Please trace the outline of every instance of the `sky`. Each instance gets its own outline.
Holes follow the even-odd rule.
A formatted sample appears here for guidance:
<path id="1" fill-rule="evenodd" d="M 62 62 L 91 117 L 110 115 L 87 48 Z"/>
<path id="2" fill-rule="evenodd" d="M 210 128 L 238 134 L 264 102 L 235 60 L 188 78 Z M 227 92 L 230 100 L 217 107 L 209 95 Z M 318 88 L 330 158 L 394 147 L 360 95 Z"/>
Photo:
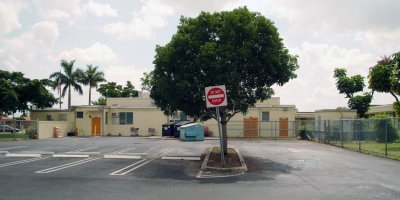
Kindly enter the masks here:
<path id="1" fill-rule="evenodd" d="M 140 80 L 144 72 L 149 72 L 154 69 L 153 63 L 156 45 L 166 45 L 176 32 L 180 17 L 197 17 L 201 11 L 216 12 L 247 6 L 250 11 L 258 12 L 273 21 L 279 32 L 284 44 L 289 50 L 290 54 L 297 55 L 300 68 L 296 71 L 297 77 L 280 87 L 274 85 L 275 95 L 281 98 L 281 104 L 296 105 L 299 111 L 312 111 L 322 109 L 331 109 L 347 106 L 347 99 L 337 91 L 332 71 L 339 67 L 347 69 L 349 76 L 359 74 L 367 78 L 368 71 L 382 56 L 389 55 L 400 51 L 400 1 L 396 0 L 244 0 L 184 0 L 109 0 L 0 0 L 0 70 L 23 72 L 27 78 L 48 78 L 51 73 L 61 70 L 60 63 L 61 59 L 76 60 L 75 67 L 85 69 L 88 64 L 99 66 L 99 70 L 104 72 L 108 82 L 116 82 L 123 85 L 128 81 L 132 82 L 136 89 L 142 89 Z M 88 87 L 83 86 L 84 94 L 72 93 L 72 105 L 86 105 L 88 100 Z M 388 94 L 375 94 L 372 104 L 376 105 L 393 103 L 395 99 Z M 96 100 L 100 95 L 93 90 L 92 100 Z M 365 93 L 370 90 L 365 86 Z M 67 96 L 62 100 L 67 103 Z M 63 109 L 68 106 L 64 102 Z"/>

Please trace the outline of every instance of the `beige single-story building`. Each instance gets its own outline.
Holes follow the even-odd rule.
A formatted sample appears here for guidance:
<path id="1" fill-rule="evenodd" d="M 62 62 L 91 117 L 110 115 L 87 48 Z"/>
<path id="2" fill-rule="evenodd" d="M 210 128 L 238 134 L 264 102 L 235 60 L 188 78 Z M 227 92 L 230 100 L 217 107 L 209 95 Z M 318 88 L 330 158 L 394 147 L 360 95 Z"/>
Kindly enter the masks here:
<path id="1" fill-rule="evenodd" d="M 395 116 L 392 104 L 388 104 L 386 105 L 374 105 L 369 108 L 367 115 L 368 117 L 372 117 L 379 114 L 383 114 L 387 115 L 391 117 L 393 117 Z"/>
<path id="2" fill-rule="evenodd" d="M 166 116 L 159 108 L 155 106 L 150 98 L 142 96 L 138 98 L 107 98 L 107 104 L 104 106 L 74 106 L 69 110 L 52 109 L 32 110 L 31 115 L 32 120 L 47 121 L 47 125 L 56 122 L 63 127 L 62 131 L 65 136 L 68 132 L 75 131 L 80 136 L 148 136 L 152 135 L 157 136 L 162 136 L 162 124 L 172 121 L 193 121 L 194 119 L 179 111 L 172 116 Z M 312 126 L 315 131 L 319 131 L 323 130 L 327 123 L 335 123 L 342 120 L 347 120 L 356 118 L 356 111 L 344 108 L 315 110 L 315 112 L 298 112 L 295 105 L 281 105 L 279 97 L 274 97 L 263 102 L 259 102 L 244 114 L 240 113 L 237 114 L 227 123 L 228 137 L 292 137 L 296 136 L 296 131 L 302 126 Z M 218 127 L 215 119 L 211 119 L 207 121 L 201 122 L 213 136 L 218 136 Z M 370 108 L 369 114 L 382 113 L 387 113 L 388 108 L 392 112 L 391 104 L 382 106 L 374 106 Z"/>
<path id="3" fill-rule="evenodd" d="M 145 136 L 151 135 L 162 136 L 162 124 L 176 120 L 194 120 L 180 111 L 172 116 L 165 116 L 161 109 L 155 106 L 150 98 L 142 97 L 139 98 L 108 98 L 106 106 L 74 106 L 69 110 L 48 109 L 40 110 L 32 110 L 31 115 L 32 119 L 42 121 L 65 121 L 72 122 L 73 125 L 63 132 L 65 132 L 77 130 L 79 136 L 100 136 L 113 135 L 130 136 L 132 135 Z M 294 136 L 295 124 L 294 125 L 296 110 L 295 105 L 280 105 L 280 97 L 273 97 L 271 99 L 258 103 L 245 114 L 238 113 L 228 122 L 229 137 L 290 137 Z M 218 132 L 218 127 L 215 119 L 202 122 L 215 136 Z"/>

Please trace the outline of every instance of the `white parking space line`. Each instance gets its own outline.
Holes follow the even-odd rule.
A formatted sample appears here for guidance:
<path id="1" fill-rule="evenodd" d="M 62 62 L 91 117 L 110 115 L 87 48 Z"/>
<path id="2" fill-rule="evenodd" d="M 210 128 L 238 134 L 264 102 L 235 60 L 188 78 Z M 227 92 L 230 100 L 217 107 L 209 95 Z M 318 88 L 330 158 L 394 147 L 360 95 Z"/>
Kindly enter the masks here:
<path id="1" fill-rule="evenodd" d="M 101 153 L 99 152 L 66 152 L 62 154 L 69 155 L 101 155 Z"/>
<path id="2" fill-rule="evenodd" d="M 131 155 L 127 155 L 111 154 L 108 154 L 104 155 L 104 158 L 109 158 L 124 159 L 142 159 L 142 156 Z"/>
<path id="3" fill-rule="evenodd" d="M 139 168 L 144 165 L 147 164 L 153 160 L 154 159 L 149 160 L 145 159 L 138 161 L 128 166 L 116 171 L 111 173 L 110 175 L 124 175 Z"/>
<path id="4" fill-rule="evenodd" d="M 49 173 L 57 171 L 68 168 L 79 165 L 93 161 L 98 159 L 100 158 L 88 158 L 86 159 L 80 160 L 75 162 L 69 163 L 62 165 L 46 169 L 41 170 L 39 171 L 34 172 L 36 173 Z"/>
<path id="5" fill-rule="evenodd" d="M 172 148 L 164 148 L 159 152 L 155 153 L 152 157 L 154 158 L 149 160 L 148 159 L 144 159 L 136 162 L 128 166 L 116 171 L 111 173 L 110 175 L 126 175 L 126 174 L 135 170 L 149 163 L 155 159 L 155 158 L 160 157 L 164 155 L 173 150 Z"/>
<path id="6" fill-rule="evenodd" d="M 153 158 L 157 158 L 162 156 L 174 150 L 172 149 L 174 148 L 165 148 L 159 152 L 156 153 L 151 156 Z"/>
<path id="7" fill-rule="evenodd" d="M 40 158 L 35 158 L 23 160 L 17 161 L 6 163 L 0 164 L 0 168 L 3 167 L 11 166 L 19 164 L 27 163 L 31 162 L 45 159 L 50 158 L 48 157 L 42 157 Z"/>
<path id="8" fill-rule="evenodd" d="M 87 158 L 90 156 L 88 155 L 80 155 L 64 154 L 56 154 L 52 156 L 55 158 Z"/>
<path id="9" fill-rule="evenodd" d="M 41 154 L 22 154 L 24 153 L 18 154 L 9 154 L 11 153 L 7 154 L 4 156 L 9 157 L 29 157 L 34 158 L 41 157 Z"/>
<path id="10" fill-rule="evenodd" d="M 106 154 L 117 154 L 122 153 L 135 149 L 134 146 L 133 148 L 129 148 L 123 149 L 116 151 L 108 153 Z"/>
<path id="11" fill-rule="evenodd" d="M 147 153 L 119 153 L 114 155 L 132 155 L 141 156 L 145 156 L 149 154 Z"/>
<path id="12" fill-rule="evenodd" d="M 165 156 L 160 159 L 169 160 L 187 160 L 196 161 L 200 160 L 200 157 L 188 156 Z"/>
<path id="13" fill-rule="evenodd" d="M 0 148 L 0 150 L 8 150 L 12 149 L 25 148 L 29 146 L 18 146 L 16 147 L 2 148 Z"/>

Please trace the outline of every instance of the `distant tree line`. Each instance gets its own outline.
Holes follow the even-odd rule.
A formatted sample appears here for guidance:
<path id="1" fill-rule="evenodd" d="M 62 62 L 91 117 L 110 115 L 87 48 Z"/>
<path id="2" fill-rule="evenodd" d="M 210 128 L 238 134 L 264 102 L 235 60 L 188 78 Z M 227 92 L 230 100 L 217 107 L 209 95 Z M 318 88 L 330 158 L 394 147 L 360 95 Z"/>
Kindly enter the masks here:
<path id="1" fill-rule="evenodd" d="M 0 70 L 0 115 L 4 116 L 18 111 L 24 113 L 28 110 L 34 108 L 42 108 L 51 107 L 57 103 L 59 103 L 61 109 L 61 98 L 68 94 L 68 109 L 71 109 L 71 90 L 75 90 L 81 95 L 83 94 L 82 85 L 89 86 L 89 94 L 88 105 L 94 104 L 97 105 L 105 105 L 107 97 L 138 97 L 138 92 L 129 80 L 124 87 L 114 82 L 110 82 L 99 85 L 100 82 L 105 82 L 104 73 L 98 70 L 98 66 L 87 65 L 85 70 L 74 68 L 75 60 L 70 61 L 62 60 L 60 61 L 61 70 L 50 74 L 49 79 L 30 79 L 25 77 L 23 73 L 19 72 L 11 72 L 3 70 Z M 98 92 L 102 95 L 97 101 L 92 101 L 92 88 L 96 88 Z M 59 93 L 59 98 L 55 97 L 48 89 L 57 90 Z"/>

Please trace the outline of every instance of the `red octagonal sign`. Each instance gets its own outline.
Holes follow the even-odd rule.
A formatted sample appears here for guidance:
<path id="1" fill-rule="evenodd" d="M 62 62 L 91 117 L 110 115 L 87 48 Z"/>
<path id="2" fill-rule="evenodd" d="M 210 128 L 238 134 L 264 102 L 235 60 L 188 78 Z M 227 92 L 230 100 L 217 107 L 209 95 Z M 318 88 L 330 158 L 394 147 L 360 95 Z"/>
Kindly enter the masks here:
<path id="1" fill-rule="evenodd" d="M 227 105 L 226 90 L 224 85 L 220 86 L 215 86 L 207 87 L 205 88 L 206 98 L 206 103 L 208 108 L 211 107 L 225 106 Z"/>

